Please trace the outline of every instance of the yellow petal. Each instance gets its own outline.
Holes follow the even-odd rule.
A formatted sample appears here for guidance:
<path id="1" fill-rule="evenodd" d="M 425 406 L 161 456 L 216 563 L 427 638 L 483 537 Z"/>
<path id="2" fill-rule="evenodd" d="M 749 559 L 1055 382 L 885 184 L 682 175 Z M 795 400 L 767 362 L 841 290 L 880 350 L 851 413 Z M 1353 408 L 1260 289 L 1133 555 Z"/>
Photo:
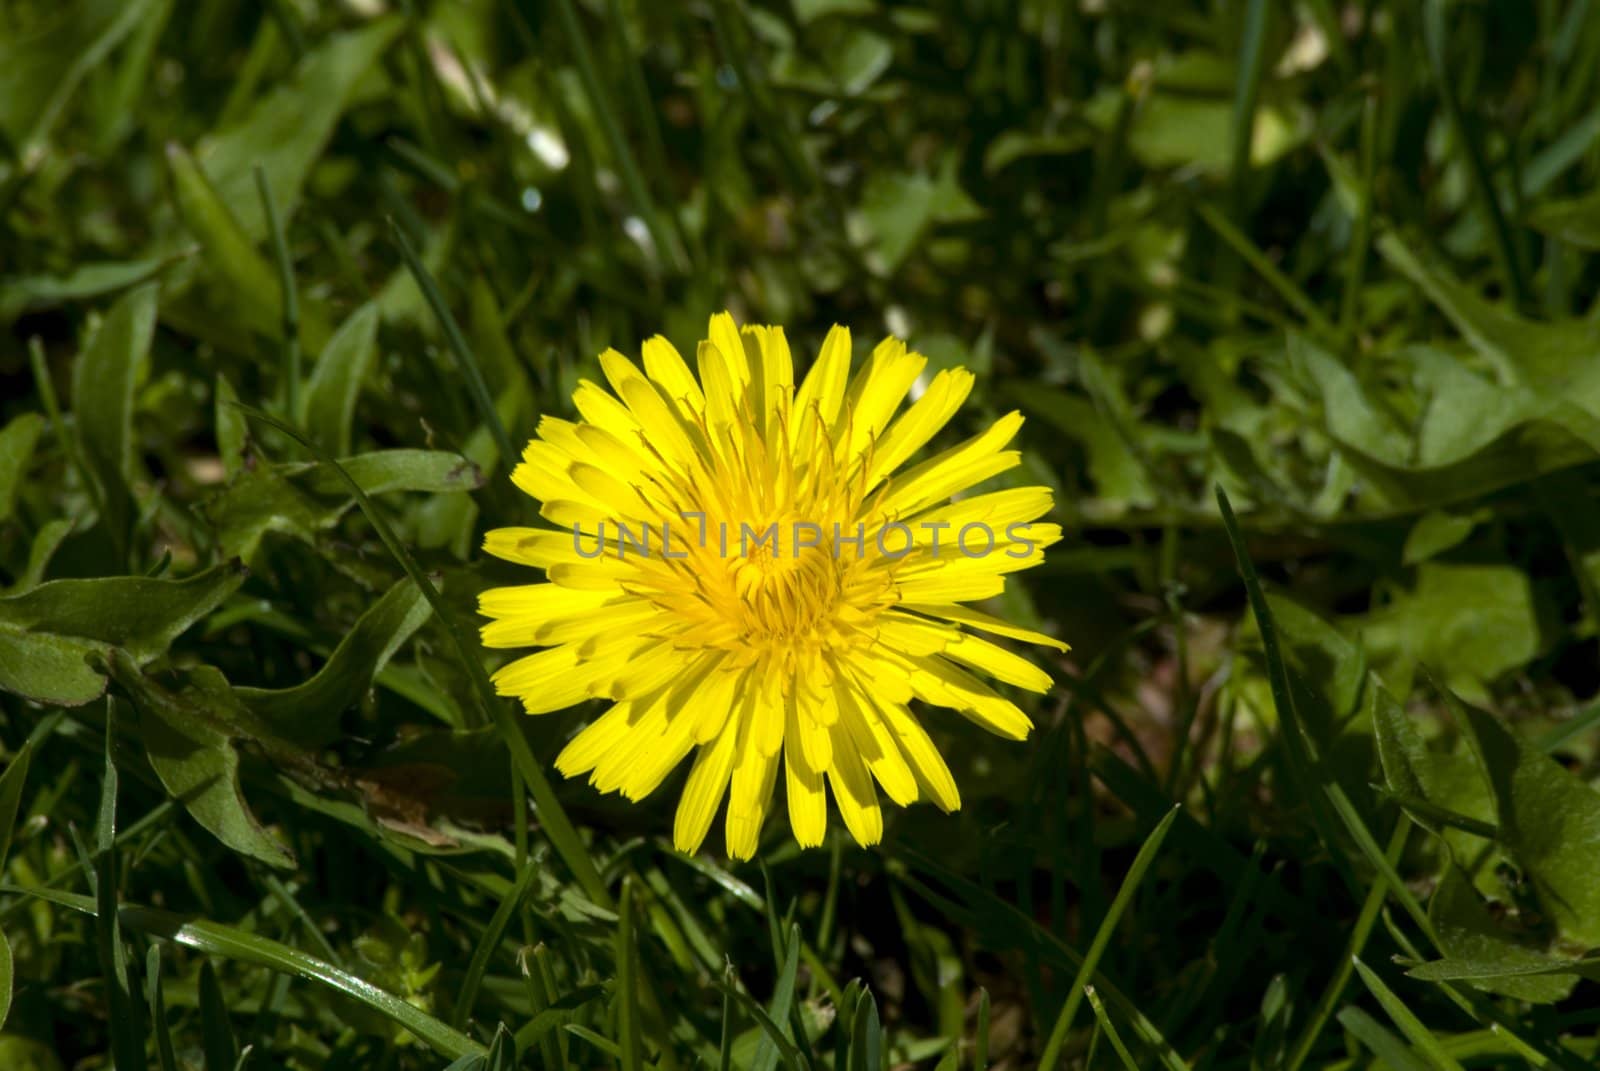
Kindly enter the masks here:
<path id="1" fill-rule="evenodd" d="M 974 383 L 974 376 L 964 368 L 943 370 L 935 376 L 919 399 L 892 425 L 873 451 L 866 487 L 874 487 L 907 460 L 945 426 L 966 399 Z"/>
<path id="2" fill-rule="evenodd" d="M 642 355 L 646 374 L 659 385 L 667 397 L 680 406 L 686 414 L 703 411 L 705 402 L 704 395 L 689 368 L 677 349 L 663 336 L 657 335 L 645 341 L 642 347 Z"/>
<path id="3" fill-rule="evenodd" d="M 908 350 L 900 339 L 890 337 L 876 347 L 868 362 L 851 385 L 848 397 L 850 436 L 846 451 L 847 458 L 861 453 L 871 443 L 878 439 L 914 381 L 926 365 L 926 357 Z"/>
<path id="4" fill-rule="evenodd" d="M 902 602 L 901 609 L 947 620 L 994 634 L 1025 642 L 1050 646 L 1062 651 L 1070 650 L 1068 645 L 1043 633 L 1014 626 L 1000 619 L 971 608 L 950 603 L 922 602 Z"/>
<path id="5" fill-rule="evenodd" d="M 866 846 L 878 844 L 882 836 L 882 814 L 868 770 L 847 737 L 848 731 L 842 723 L 832 727 L 834 762 L 828 774 L 828 780 L 846 826 L 859 844 Z"/>
<path id="6" fill-rule="evenodd" d="M 841 685 L 838 694 L 841 721 L 868 768 L 893 801 L 902 806 L 908 806 L 918 798 L 918 787 L 913 774 L 892 735 L 878 713 L 872 697 L 854 693 L 846 686 Z"/>
<path id="7" fill-rule="evenodd" d="M 879 703 L 877 707 L 899 743 L 923 792 L 947 813 L 960 808 L 960 796 L 954 777 L 927 732 L 905 707 L 899 704 Z"/>
<path id="8" fill-rule="evenodd" d="M 1021 657 L 977 636 L 966 634 L 944 651 L 945 655 L 975 668 L 979 669 L 1000 680 L 1034 692 L 1043 693 L 1048 692 L 1054 683 L 1050 675 Z"/>
<path id="9" fill-rule="evenodd" d="M 791 826 L 797 842 L 803 847 L 814 847 L 822 844 L 826 831 L 826 796 L 823 774 L 808 760 L 800 743 L 800 730 L 797 717 L 791 712 L 792 723 L 785 737 L 784 758 L 786 777 L 786 796 Z"/>
<path id="10" fill-rule="evenodd" d="M 725 832 L 727 854 L 734 859 L 749 859 L 755 852 L 772 793 L 778 761 L 777 752 L 766 755 L 755 745 L 747 726 L 742 726 L 737 744 Z"/>
<path id="11" fill-rule="evenodd" d="M 622 745 L 625 738 L 632 730 L 629 718 L 631 704 L 620 703 L 611 707 L 600 717 L 580 731 L 566 746 L 555 760 L 556 767 L 565 776 L 570 778 L 588 772 L 606 755 Z"/>
<path id="12" fill-rule="evenodd" d="M 810 422 L 819 421 L 823 429 L 832 427 L 841 410 L 851 358 L 850 332 L 846 327 L 834 325 L 825 339 L 817 360 L 804 380 L 794 402 L 795 417 L 793 429 L 793 441 L 799 445 L 809 441 Z"/>
<path id="13" fill-rule="evenodd" d="M 681 797 L 674 822 L 674 845 L 680 851 L 692 854 L 701 846 L 727 790 L 733 766 L 738 726 L 729 720 L 712 743 L 701 746 Z"/>
<path id="14" fill-rule="evenodd" d="M 1020 456 L 1014 451 L 1003 451 L 1003 447 L 1013 438 L 1023 422 L 1022 415 L 1014 410 L 997 421 L 987 430 L 911 469 L 890 481 L 883 507 L 891 516 L 908 517 L 1018 463 Z"/>

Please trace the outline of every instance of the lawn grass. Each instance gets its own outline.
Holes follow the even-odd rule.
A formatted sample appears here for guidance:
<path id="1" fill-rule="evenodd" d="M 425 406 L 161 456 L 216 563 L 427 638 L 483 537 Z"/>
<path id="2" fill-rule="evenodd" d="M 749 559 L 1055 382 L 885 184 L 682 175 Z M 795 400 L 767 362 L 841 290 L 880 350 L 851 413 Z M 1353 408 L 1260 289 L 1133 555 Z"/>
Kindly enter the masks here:
<path id="1" fill-rule="evenodd" d="M 14 1 L 0 10 L 0 956 L 0 1068 L 303 1069 L 1128 1069 L 1591 1068 L 1600 1060 L 1600 746 L 1600 198 L 1600 12 L 1592 3 L 1067 3 L 978 0 L 629 3 Z M 853 328 L 858 360 L 886 333 L 977 381 L 944 444 L 1019 409 L 1023 463 L 994 486 L 1050 486 L 1066 537 L 987 609 L 1073 646 L 1035 659 L 1056 681 L 1042 698 L 1008 689 L 1037 725 L 1025 744 L 1001 740 L 945 710 L 922 713 L 961 786 L 961 810 L 886 809 L 883 844 L 863 850 L 835 819 L 822 849 L 800 851 L 777 804 L 752 863 L 671 847 L 680 772 L 641 805 L 560 778 L 551 761 L 599 704 L 528 718 L 489 681 L 506 654 L 478 644 L 477 593 L 536 575 L 481 553 L 483 532 L 537 518 L 508 473 L 541 416 L 574 417 L 572 393 L 608 345 L 630 354 L 659 331 L 688 355 L 718 311 L 785 326 L 803 370 L 832 323 Z"/>

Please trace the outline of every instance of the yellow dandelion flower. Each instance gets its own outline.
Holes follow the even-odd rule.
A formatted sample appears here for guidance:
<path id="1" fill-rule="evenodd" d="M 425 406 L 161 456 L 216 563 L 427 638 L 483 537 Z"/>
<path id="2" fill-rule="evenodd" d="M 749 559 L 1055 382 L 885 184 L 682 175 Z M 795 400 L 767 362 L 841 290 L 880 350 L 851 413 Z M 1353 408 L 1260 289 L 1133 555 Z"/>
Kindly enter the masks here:
<path id="1" fill-rule="evenodd" d="M 797 391 L 785 332 L 780 327 L 739 326 L 725 313 L 713 317 L 697 354 L 698 378 L 670 342 L 658 336 L 643 343 L 643 370 L 613 349 L 599 358 L 612 391 L 585 380 L 573 395 L 580 421 L 544 418 L 511 478 L 559 529 L 509 528 L 488 532 L 484 549 L 498 557 L 545 570 L 546 582 L 487 590 L 480 598 L 485 646 L 546 648 L 506 664 L 493 676 L 499 693 L 519 697 L 529 713 L 548 712 L 600 697 L 613 704 L 565 747 L 555 764 L 568 777 L 586 773 L 598 789 L 639 801 L 695 750 L 674 823 L 677 848 L 697 851 L 726 795 L 726 852 L 741 860 L 753 854 L 782 768 L 792 832 L 803 847 L 823 842 L 829 790 L 856 841 L 875 844 L 883 831 L 878 789 L 901 806 L 925 798 L 949 812 L 959 808 L 958 786 L 909 702 L 954 709 L 990 731 L 1020 741 L 1032 727 L 1027 715 L 971 671 L 1040 693 L 1052 684 L 1049 675 L 979 632 L 1065 649 L 1065 644 L 962 605 L 1001 594 L 1006 574 L 1038 563 L 1061 528 L 1036 521 L 1052 509 L 1050 490 L 1035 486 L 954 497 L 1019 462 L 1008 445 L 1023 421 L 1014 411 L 979 435 L 900 472 L 956 413 L 974 382 L 965 368 L 939 371 L 898 419 L 894 415 L 927 363 L 896 338 L 885 339 L 852 379 L 850 332 L 835 325 Z"/>

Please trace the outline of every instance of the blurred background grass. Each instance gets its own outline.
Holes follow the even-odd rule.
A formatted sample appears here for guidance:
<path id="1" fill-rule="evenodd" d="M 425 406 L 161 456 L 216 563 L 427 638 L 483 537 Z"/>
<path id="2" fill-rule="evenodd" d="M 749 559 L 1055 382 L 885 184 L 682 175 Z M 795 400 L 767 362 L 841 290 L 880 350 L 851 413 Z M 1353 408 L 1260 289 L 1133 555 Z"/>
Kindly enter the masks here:
<path id="1" fill-rule="evenodd" d="M 1428 1067 L 1593 1066 L 1591 983 L 1535 993 L 1407 980 L 1392 957 L 1465 956 L 1437 895 L 1452 856 L 1401 820 L 1373 753 L 1378 677 L 1442 754 L 1470 750 L 1437 701 L 1443 686 L 1498 712 L 1580 775 L 1593 775 L 1600 543 L 1594 462 L 1599 451 L 1600 15 L 1591 3 L 1185 3 L 809 0 L 767 3 L 121 0 L 0 7 L 0 561 L 0 735 L 8 760 L 0 819 L 18 807 L 0 904 L 13 1002 L 0 1046 L 3 1067 L 442 1067 L 451 1059 L 537 1067 Z M 839 321 L 865 346 L 887 332 L 979 378 L 957 436 L 1015 407 L 1027 414 L 1021 482 L 1052 485 L 1069 539 L 1006 593 L 1003 614 L 1071 642 L 1028 745 L 1003 744 L 952 717 L 929 720 L 964 790 L 961 813 L 896 812 L 881 850 L 798 851 L 774 822 L 759 867 L 674 855 L 667 836 L 677 779 L 643 807 L 556 785 L 577 839 L 522 804 L 526 783 L 590 712 L 521 719 L 481 708 L 455 637 L 472 645 L 474 593 L 527 577 L 477 555 L 483 529 L 532 519 L 503 456 L 596 371 L 595 354 L 661 331 L 686 348 L 720 309 L 785 326 L 802 355 Z M 1519 943 L 1574 955 L 1597 943 L 1576 923 L 1551 931 L 1514 844 L 1472 873 Z M 1222 486 L 1273 598 L 1288 661 L 1266 657 L 1211 492 Z M 1268 670 L 1288 664 L 1304 725 L 1279 725 Z M 318 453 L 227 403 L 235 399 L 302 430 Z M 1099 996 L 1075 995 L 1093 942 Z M 371 497 L 357 507 L 330 454 Z"/>

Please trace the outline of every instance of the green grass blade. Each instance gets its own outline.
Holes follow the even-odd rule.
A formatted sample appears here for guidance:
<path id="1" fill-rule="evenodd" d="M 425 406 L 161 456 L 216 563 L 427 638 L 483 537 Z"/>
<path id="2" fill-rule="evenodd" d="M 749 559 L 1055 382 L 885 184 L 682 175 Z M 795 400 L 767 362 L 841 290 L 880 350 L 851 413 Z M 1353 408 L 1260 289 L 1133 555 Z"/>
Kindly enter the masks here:
<path id="1" fill-rule="evenodd" d="M 301 369 L 301 354 L 299 342 L 299 303 L 292 262 L 279 216 L 268 183 L 264 168 L 259 163 L 254 166 L 254 176 L 267 228 L 278 277 L 282 327 L 280 343 L 283 354 L 283 399 L 286 412 L 296 419 L 300 411 Z"/>
<path id="2" fill-rule="evenodd" d="M 1482 144 L 1466 120 L 1447 58 L 1447 29 L 1455 20 L 1448 16 L 1444 0 L 1425 0 L 1421 10 L 1424 48 L 1436 82 L 1436 87 L 1455 141 L 1465 154 L 1472 191 L 1479 206 L 1489 220 L 1493 251 L 1508 291 L 1519 305 L 1527 303 L 1530 296 L 1520 254 L 1499 201 Z"/>
<path id="3" fill-rule="evenodd" d="M 1324 990 L 1307 1023 L 1285 1064 L 1285 1071 L 1298 1071 L 1305 1063 L 1344 992 L 1357 957 L 1362 953 L 1380 914 L 1389 890 L 1389 880 L 1380 874 L 1369 890 L 1347 944 L 1347 955 Z M 1410 828 L 1409 819 L 1402 816 L 1398 821 L 1390 842 L 1387 858 L 1392 862 L 1400 859 Z"/>
<path id="4" fill-rule="evenodd" d="M 485 931 L 478 942 L 463 979 L 450 1020 L 451 1026 L 460 1031 L 469 1021 L 485 971 L 494 952 L 501 942 L 505 929 L 515 912 L 520 908 L 538 872 L 531 861 L 525 864 L 511 892 L 501 899 Z"/>
<path id="5" fill-rule="evenodd" d="M 752 1065 L 753 1071 L 774 1071 L 779 1057 L 779 1045 L 792 1042 L 790 1018 L 801 951 L 801 943 L 798 927 L 791 925 L 784 943 L 783 961 L 770 1005 L 770 1023 L 783 1024 L 763 1039 Z M 772 905 L 769 896 L 769 911 Z"/>
<path id="6" fill-rule="evenodd" d="M 1428 1071 L 1428 1065 L 1417 1058 L 1410 1047 L 1400 1038 L 1359 1008 L 1347 1007 L 1339 1012 L 1338 1022 L 1381 1060 L 1384 1067 L 1397 1071 Z"/>
<path id="7" fill-rule="evenodd" d="M 647 229 L 659 257 L 665 262 L 680 268 L 687 268 L 683 255 L 661 224 L 659 213 L 644 181 L 631 145 L 617 117 L 614 106 L 598 74 L 587 36 L 580 24 L 573 0 L 555 0 L 556 16 L 581 82 L 627 191 Z"/>
<path id="8" fill-rule="evenodd" d="M 198 987 L 202 1050 L 207 1071 L 231 1071 L 240 1059 L 240 1052 L 230 1021 L 228 1005 L 221 988 L 213 965 L 208 960 L 201 963 Z"/>
<path id="9" fill-rule="evenodd" d="M 481 661 L 463 635 L 461 627 L 430 580 L 359 485 L 337 461 L 314 445 L 298 430 L 257 409 L 240 405 L 241 411 L 291 437 L 319 461 L 329 466 L 342 480 L 388 550 L 427 599 L 440 621 L 444 624 L 458 658 L 471 679 L 481 712 L 492 720 L 510 748 L 517 768 L 526 782 L 553 845 L 592 901 L 606 910 L 613 905 L 599 873 L 521 731 L 495 692 Z"/>
<path id="10" fill-rule="evenodd" d="M 390 231 L 408 268 L 438 321 L 459 373 L 465 381 L 479 416 L 489 430 L 499 450 L 501 464 L 509 468 L 520 454 L 514 450 L 476 358 L 434 279 L 412 246 L 403 229 L 391 220 Z"/>
<path id="11" fill-rule="evenodd" d="M 1324 313 L 1302 288 L 1280 270 L 1247 235 L 1242 232 L 1212 205 L 1198 201 L 1194 206 L 1198 215 L 1208 225 L 1288 304 L 1298 312 L 1313 332 L 1324 337 L 1333 337 L 1335 329 Z"/>
<path id="12" fill-rule="evenodd" d="M 178 1071 L 174 1046 L 166 1013 L 164 990 L 161 978 L 161 953 L 159 944 L 151 944 L 146 954 L 146 1002 L 152 1025 L 160 1071 Z"/>
<path id="13" fill-rule="evenodd" d="M 1100 1029 L 1118 1057 L 1125 1071 L 1141 1071 L 1109 1017 L 1095 987 L 1088 986 L 1085 995 Z"/>
<path id="14" fill-rule="evenodd" d="M 450 1058 L 485 1053 L 485 1048 L 412 1004 L 311 955 L 259 935 L 205 919 L 189 919 L 163 910 L 124 904 L 118 917 L 127 928 L 154 937 L 159 937 L 211 955 L 259 966 L 319 983 L 386 1016 L 441 1054 Z"/>
<path id="15" fill-rule="evenodd" d="M 618 1032 L 620 1037 L 622 1071 L 641 1071 L 640 1009 L 637 948 L 635 941 L 635 882 L 631 876 L 623 880 L 619 911 L 619 922 L 614 935 L 614 943 L 617 971 L 616 979 Z"/>
<path id="16" fill-rule="evenodd" d="M 1269 7 L 1266 0 L 1248 0 L 1244 13 L 1241 40 L 1237 52 L 1231 131 L 1231 168 L 1230 177 L 1236 218 L 1243 218 L 1246 201 L 1256 114 L 1263 66 L 1264 44 Z"/>
<path id="17" fill-rule="evenodd" d="M 1437 1071 L 1464 1071 L 1460 1063 L 1450 1056 L 1436 1036 L 1421 1021 L 1400 998 L 1395 995 L 1372 970 L 1357 957 L 1354 961 L 1355 968 L 1364 983 L 1406 1037 Z"/>
<path id="18" fill-rule="evenodd" d="M 1179 807 L 1174 807 L 1145 839 L 1083 957 L 1069 992 L 1046 1044 L 1039 1066 L 1043 1069 L 1054 1069 L 1058 1064 L 1062 1048 L 1082 998 L 1087 991 L 1103 954 L 1123 913 L 1136 894 L 1179 812 Z"/>
<path id="19" fill-rule="evenodd" d="M 22 791 L 25 784 L 32 755 L 32 742 L 25 742 L 0 774 L 0 873 L 3 873 L 13 836 L 16 819 L 19 812 Z"/>
<path id="20" fill-rule="evenodd" d="M 96 877 L 94 891 L 97 907 L 95 932 L 97 951 L 105 980 L 112 1047 L 118 1066 L 134 1068 L 143 1065 L 144 1045 L 142 1025 L 130 988 L 126 950 L 118 920 L 119 855 L 116 849 L 116 814 L 119 780 L 113 754 L 117 700 L 108 697 L 106 704 L 104 759 L 104 777 L 99 811 L 95 827 L 94 869 Z"/>
<path id="21" fill-rule="evenodd" d="M 974 1043 L 974 1052 L 973 1067 L 974 1071 L 987 1071 L 988 1063 L 989 1036 L 991 1012 L 991 1001 L 987 988 L 980 987 Z"/>

